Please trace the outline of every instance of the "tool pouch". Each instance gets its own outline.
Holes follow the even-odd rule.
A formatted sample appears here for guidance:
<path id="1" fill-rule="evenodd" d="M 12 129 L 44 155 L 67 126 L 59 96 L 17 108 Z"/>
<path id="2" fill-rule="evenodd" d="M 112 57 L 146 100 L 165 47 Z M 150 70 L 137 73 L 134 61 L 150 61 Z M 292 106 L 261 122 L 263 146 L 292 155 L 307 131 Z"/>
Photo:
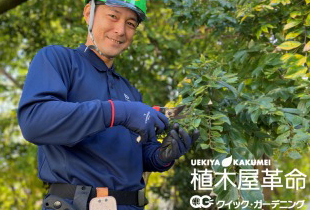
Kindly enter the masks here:
<path id="1" fill-rule="evenodd" d="M 89 210 L 117 210 L 117 206 L 115 198 L 111 196 L 108 196 L 104 197 L 99 197 L 93 198 L 90 202 L 89 206 Z"/>
<path id="2" fill-rule="evenodd" d="M 104 187 L 97 187 L 96 189 L 96 193 L 97 197 L 93 198 L 90 202 L 89 206 L 89 210 L 117 210 L 117 205 L 116 200 L 113 196 L 109 196 L 109 192 L 108 188 Z"/>
<path id="3" fill-rule="evenodd" d="M 48 210 L 48 209 L 57 210 L 76 210 L 76 208 L 74 208 L 74 206 L 63 199 L 57 196 L 53 195 L 48 195 L 43 201 L 42 208 Z"/>

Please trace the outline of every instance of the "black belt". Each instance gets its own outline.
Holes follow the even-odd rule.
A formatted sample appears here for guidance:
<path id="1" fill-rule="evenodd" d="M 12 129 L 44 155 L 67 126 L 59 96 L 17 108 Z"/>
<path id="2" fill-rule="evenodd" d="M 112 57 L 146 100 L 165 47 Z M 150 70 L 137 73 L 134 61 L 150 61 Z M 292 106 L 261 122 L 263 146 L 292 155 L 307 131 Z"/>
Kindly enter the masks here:
<path id="1" fill-rule="evenodd" d="M 144 188 L 138 191 L 122 191 L 108 190 L 109 194 L 107 195 L 112 196 L 116 199 L 117 205 L 135 205 L 140 207 L 144 206 L 148 204 L 148 201 L 145 196 L 145 190 Z M 74 200 L 77 185 L 67 184 L 57 183 L 55 183 L 50 185 L 49 194 L 58 196 L 62 198 Z M 92 187 L 90 192 L 88 201 L 89 201 L 93 198 L 96 197 L 96 189 Z M 89 186 L 85 186 L 85 188 L 87 187 Z M 82 188 L 83 190 L 83 185 Z"/>

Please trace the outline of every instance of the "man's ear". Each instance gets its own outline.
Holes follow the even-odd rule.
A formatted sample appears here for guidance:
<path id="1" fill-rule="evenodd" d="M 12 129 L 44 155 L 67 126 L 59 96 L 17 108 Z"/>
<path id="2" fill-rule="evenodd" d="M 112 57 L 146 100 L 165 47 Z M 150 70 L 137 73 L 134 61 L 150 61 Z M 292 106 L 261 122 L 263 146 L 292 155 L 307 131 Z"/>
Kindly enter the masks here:
<path id="1" fill-rule="evenodd" d="M 83 15 L 87 24 L 88 26 L 89 24 L 89 20 L 91 8 L 91 4 L 89 3 L 87 4 L 86 4 L 84 8 Z"/>

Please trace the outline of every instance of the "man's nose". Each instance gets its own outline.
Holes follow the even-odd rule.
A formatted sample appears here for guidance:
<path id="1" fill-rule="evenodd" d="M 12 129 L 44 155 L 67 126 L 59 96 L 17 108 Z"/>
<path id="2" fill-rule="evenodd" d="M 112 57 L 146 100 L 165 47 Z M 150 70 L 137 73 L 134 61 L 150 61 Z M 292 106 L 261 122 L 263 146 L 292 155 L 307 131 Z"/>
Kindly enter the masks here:
<path id="1" fill-rule="evenodd" d="M 119 22 L 115 23 L 114 31 L 117 35 L 121 36 L 125 35 L 126 29 L 126 25 L 125 21 L 117 21 Z"/>

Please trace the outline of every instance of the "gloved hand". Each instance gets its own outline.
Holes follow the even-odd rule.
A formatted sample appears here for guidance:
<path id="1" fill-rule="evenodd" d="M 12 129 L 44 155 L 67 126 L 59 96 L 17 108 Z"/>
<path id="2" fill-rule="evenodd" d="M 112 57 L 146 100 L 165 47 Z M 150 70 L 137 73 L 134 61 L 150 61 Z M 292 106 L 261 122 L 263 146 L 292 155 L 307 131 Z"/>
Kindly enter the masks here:
<path id="1" fill-rule="evenodd" d="M 178 159 L 188 151 L 193 143 L 198 139 L 200 135 L 199 130 L 196 129 L 193 133 L 191 138 L 188 134 L 183 128 L 179 127 L 179 124 L 175 123 L 177 124 L 174 124 L 173 128 L 170 132 L 164 139 L 162 144 L 159 150 L 159 157 L 163 162 L 168 163 L 176 159 Z"/>
<path id="2" fill-rule="evenodd" d="M 140 102 L 132 102 L 114 101 L 115 111 L 115 125 L 122 125 L 132 131 L 135 132 L 141 136 L 141 142 L 145 142 L 149 139 L 153 138 L 156 134 L 160 133 L 165 129 L 167 129 L 169 125 L 169 121 L 167 117 L 163 114 L 157 111 L 151 107 Z M 155 131 L 156 128 L 156 133 Z"/>

